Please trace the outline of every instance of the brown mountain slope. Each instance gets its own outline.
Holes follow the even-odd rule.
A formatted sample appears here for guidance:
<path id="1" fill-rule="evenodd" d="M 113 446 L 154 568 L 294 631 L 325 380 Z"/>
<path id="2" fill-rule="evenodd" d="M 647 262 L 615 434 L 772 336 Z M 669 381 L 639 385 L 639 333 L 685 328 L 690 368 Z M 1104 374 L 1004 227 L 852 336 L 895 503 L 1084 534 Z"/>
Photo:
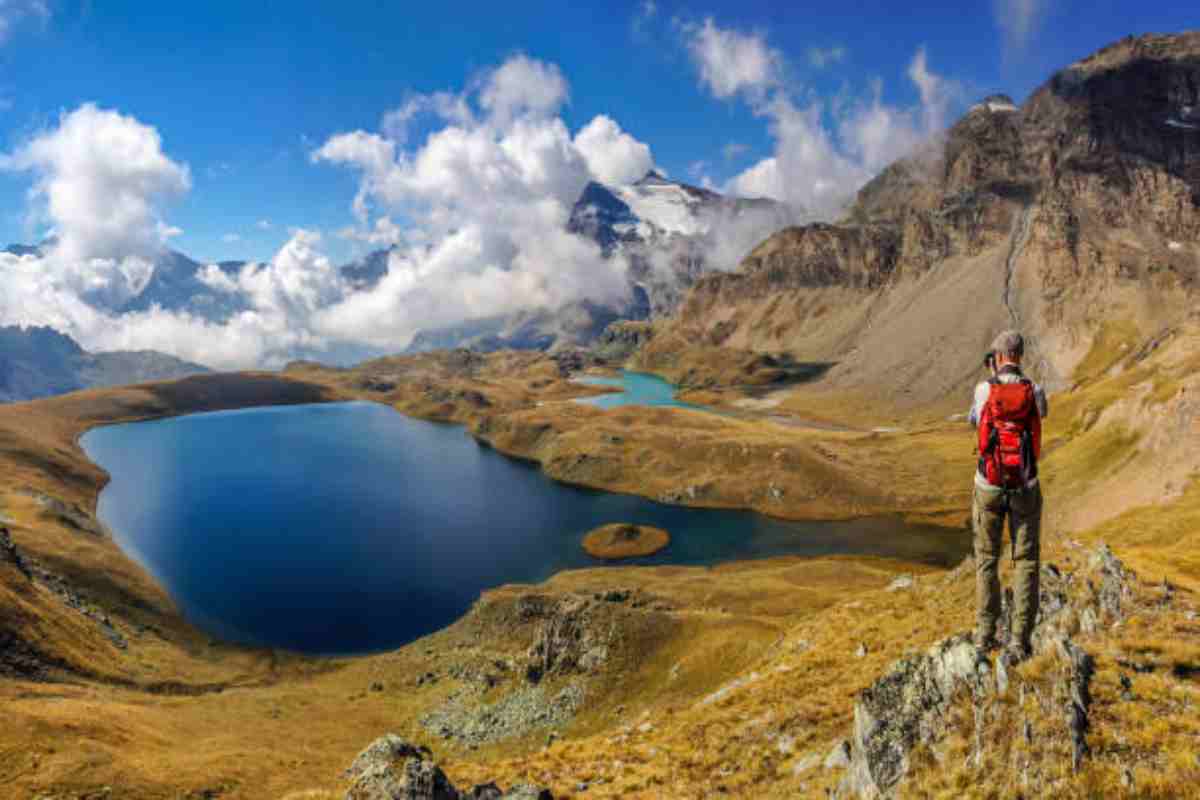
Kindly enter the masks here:
<path id="1" fill-rule="evenodd" d="M 1017 671 L 1008 694 L 974 708 L 968 696 L 947 704 L 942 741 L 916 753 L 903 796 L 1179 797 L 1196 785 L 1200 651 L 1196 392 L 1200 392 L 1200 321 L 1186 318 L 1196 267 L 1196 133 L 1190 129 L 1196 99 L 1195 35 L 1125 41 L 1061 73 L 1015 113 L 998 102 L 967 114 L 940 146 L 891 168 L 864 190 L 841 224 L 789 230 L 763 244 L 736 275 L 716 276 L 696 289 L 679 319 L 656 330 L 636 359 L 696 383 L 759 384 L 785 378 L 810 382 L 712 394 L 746 415 L 632 407 L 606 412 L 561 401 L 592 391 L 567 380 L 569 362 L 529 353 L 445 353 L 374 361 L 350 371 L 297 364 L 281 377 L 223 376 L 75 395 L 0 409 L 0 549 L 0 797 L 342 797 L 341 772 L 371 739 L 389 730 L 433 747 L 456 783 L 534 781 L 565 797 L 821 797 L 843 782 L 835 743 L 852 735 L 856 701 L 890 665 L 970 626 L 972 573 L 875 559 L 777 559 L 713 568 L 617 568 L 566 572 L 538 587 L 504 587 L 490 593 L 457 625 L 395 652 L 354 660 L 318 661 L 215 644 L 178 617 L 165 594 L 98 529 L 93 508 L 104 477 L 74 443 L 93 424 L 232 406 L 356 397 L 380 401 L 416 416 L 463 423 L 482 441 L 535 461 L 558 480 L 695 504 L 745 506 L 793 517 L 909 510 L 961 529 L 969 501 L 970 433 L 944 413 L 961 410 L 985 342 L 1014 315 L 1034 335 L 1036 370 L 1059 386 L 1046 431 L 1044 553 L 1080 596 L 1094 593 L 1088 556 L 1105 540 L 1133 572 L 1122 624 L 1080 626 L 1075 642 L 1095 657 L 1088 758 L 1072 767 L 1062 659 L 1045 651 Z M 471 738 L 481 711 L 508 722 L 574 683 L 586 690 L 578 715 L 480 743 Z M 845 425 L 807 428 L 793 423 L 809 412 Z M 549 670 L 541 688 L 528 685 L 530 664 Z M 548 644 L 564 642 L 569 659 L 548 659 Z"/>
<path id="2" fill-rule="evenodd" d="M 800 361 L 833 365 L 813 388 L 858 389 L 909 408 L 934 404 L 951 394 L 959 400 L 978 376 L 981 355 L 997 329 L 1014 324 L 1031 336 L 1033 372 L 1053 388 L 1060 388 L 1106 321 L 1128 322 L 1139 336 L 1150 336 L 1183 317 L 1195 299 L 1200 259 L 1200 134 L 1200 32 L 1126 39 L 1057 73 L 1018 109 L 1001 101 L 976 105 L 937 143 L 892 166 L 863 188 L 841 222 L 786 229 L 765 240 L 733 273 L 706 277 L 690 293 L 677 319 L 663 326 L 637 360 L 641 366 L 698 383 L 753 382 L 757 370 L 745 351 L 780 353 Z M 742 352 L 698 357 L 692 343 Z"/>

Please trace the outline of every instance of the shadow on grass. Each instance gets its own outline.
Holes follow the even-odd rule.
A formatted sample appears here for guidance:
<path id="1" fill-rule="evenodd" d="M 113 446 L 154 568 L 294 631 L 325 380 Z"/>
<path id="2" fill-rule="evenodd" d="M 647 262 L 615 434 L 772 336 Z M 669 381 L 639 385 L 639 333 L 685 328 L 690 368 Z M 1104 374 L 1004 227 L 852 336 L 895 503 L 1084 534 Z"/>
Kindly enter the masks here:
<path id="1" fill-rule="evenodd" d="M 744 389 L 752 396 L 785 387 L 815 382 L 825 376 L 832 367 L 836 366 L 838 362 L 802 362 L 787 354 L 763 354 L 755 360 L 754 370 L 757 375 L 768 378 Z"/>

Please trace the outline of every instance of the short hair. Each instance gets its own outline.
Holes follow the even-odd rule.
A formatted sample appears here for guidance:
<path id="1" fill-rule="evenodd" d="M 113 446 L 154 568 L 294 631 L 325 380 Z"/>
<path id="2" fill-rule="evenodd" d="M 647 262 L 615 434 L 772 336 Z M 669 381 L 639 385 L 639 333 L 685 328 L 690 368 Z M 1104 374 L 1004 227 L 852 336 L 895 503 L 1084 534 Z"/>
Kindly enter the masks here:
<path id="1" fill-rule="evenodd" d="M 992 350 L 998 355 L 1004 355 L 1010 357 L 1019 357 L 1023 356 L 1025 343 L 1021 334 L 1015 330 L 1010 329 L 1002 332 L 994 339 L 992 346 Z"/>

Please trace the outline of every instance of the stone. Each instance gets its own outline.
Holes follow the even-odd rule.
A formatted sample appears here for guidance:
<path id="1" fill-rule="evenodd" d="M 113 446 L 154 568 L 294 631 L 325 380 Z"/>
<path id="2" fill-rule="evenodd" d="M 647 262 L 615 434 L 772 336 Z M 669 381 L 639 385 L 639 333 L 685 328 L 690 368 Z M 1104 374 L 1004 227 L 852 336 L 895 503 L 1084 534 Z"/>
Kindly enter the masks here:
<path id="1" fill-rule="evenodd" d="M 534 684 L 550 673 L 592 672 L 607 660 L 610 629 L 602 631 L 592 624 L 591 616 L 594 600 L 581 596 L 569 596 L 559 600 L 536 631 L 528 653 L 527 679 Z"/>
<path id="2" fill-rule="evenodd" d="M 868 652 L 866 645 L 864 643 L 860 643 L 857 648 L 854 655 L 858 658 L 862 658 L 866 656 Z"/>
<path id="3" fill-rule="evenodd" d="M 395 734 L 389 734 L 375 741 L 357 756 L 347 773 L 352 783 L 345 800 L 460 800 L 460 795 L 442 771 L 432 760 L 431 752 L 427 748 L 415 746 Z"/>
<path id="4" fill-rule="evenodd" d="M 896 577 L 887 587 L 887 591 L 892 592 L 912 588 L 914 585 L 914 579 L 912 575 L 907 574 Z"/>
<path id="5" fill-rule="evenodd" d="M 1070 698 L 1066 711 L 1068 728 L 1071 735 L 1073 750 L 1072 765 L 1077 772 L 1083 759 L 1090 751 L 1086 741 L 1086 734 L 1090 726 L 1088 713 L 1091 702 L 1090 683 L 1094 670 L 1094 662 L 1091 656 L 1079 646 L 1065 638 L 1060 641 L 1060 651 L 1068 665 L 1067 689 Z"/>
<path id="6" fill-rule="evenodd" d="M 1094 588 L 1097 597 L 1100 616 L 1117 621 L 1122 616 L 1121 601 L 1129 592 L 1126 582 L 1127 575 L 1123 563 L 1117 559 L 1107 544 L 1101 544 L 1090 560 L 1090 570 L 1099 573 L 1099 586 Z"/>
<path id="7" fill-rule="evenodd" d="M 945 715 L 958 691 L 981 691 L 982 679 L 977 667 L 976 650 L 970 636 L 963 634 L 940 642 L 921 655 L 900 660 L 883 676 L 861 693 L 855 707 L 850 766 L 842 784 L 842 794 L 875 797 L 888 795 L 906 774 L 909 768 L 908 753 L 918 744 L 932 743 L 944 733 Z"/>
<path id="8" fill-rule="evenodd" d="M 493 782 L 480 784 L 463 793 L 456 789 L 433 759 L 428 748 L 413 745 L 395 734 L 388 734 L 374 741 L 358 755 L 345 774 L 352 782 L 345 800 L 554 800 L 549 790 L 527 785 L 517 785 L 505 793 Z"/>

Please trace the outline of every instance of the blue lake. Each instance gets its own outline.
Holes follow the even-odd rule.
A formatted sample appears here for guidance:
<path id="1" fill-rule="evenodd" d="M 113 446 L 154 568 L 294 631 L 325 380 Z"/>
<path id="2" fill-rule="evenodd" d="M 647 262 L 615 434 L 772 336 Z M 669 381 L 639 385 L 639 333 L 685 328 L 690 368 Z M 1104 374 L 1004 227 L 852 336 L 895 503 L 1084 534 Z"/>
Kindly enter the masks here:
<path id="1" fill-rule="evenodd" d="M 601 386 L 609 386 L 620 388 L 621 392 L 582 398 L 575 401 L 606 409 L 627 405 L 666 406 L 681 408 L 704 409 L 704 407 L 675 400 L 676 387 L 658 376 L 646 373 L 623 371 L 619 377 L 580 376 L 574 379 L 578 383 Z"/>
<path id="2" fill-rule="evenodd" d="M 835 523 L 784 522 L 746 512 L 713 511 L 658 504 L 638 497 L 582 490 L 552 482 L 536 468 L 479 445 L 459 427 L 419 421 L 372 403 L 338 403 L 219 412 L 93 429 L 80 440 L 87 454 L 113 476 L 99 498 L 99 514 L 123 548 L 161 582 L 190 621 L 218 638 L 315 654 L 364 653 L 394 648 L 453 622 L 485 589 L 504 583 L 541 581 L 561 569 L 597 565 L 580 547 L 581 535 L 600 524 L 623 521 L 656 525 L 672 532 L 673 543 L 661 553 L 634 563 L 708 565 L 723 561 L 781 555 L 874 554 L 944 565 L 958 563 L 970 543 L 964 532 L 909 526 L 888 518 Z"/>

